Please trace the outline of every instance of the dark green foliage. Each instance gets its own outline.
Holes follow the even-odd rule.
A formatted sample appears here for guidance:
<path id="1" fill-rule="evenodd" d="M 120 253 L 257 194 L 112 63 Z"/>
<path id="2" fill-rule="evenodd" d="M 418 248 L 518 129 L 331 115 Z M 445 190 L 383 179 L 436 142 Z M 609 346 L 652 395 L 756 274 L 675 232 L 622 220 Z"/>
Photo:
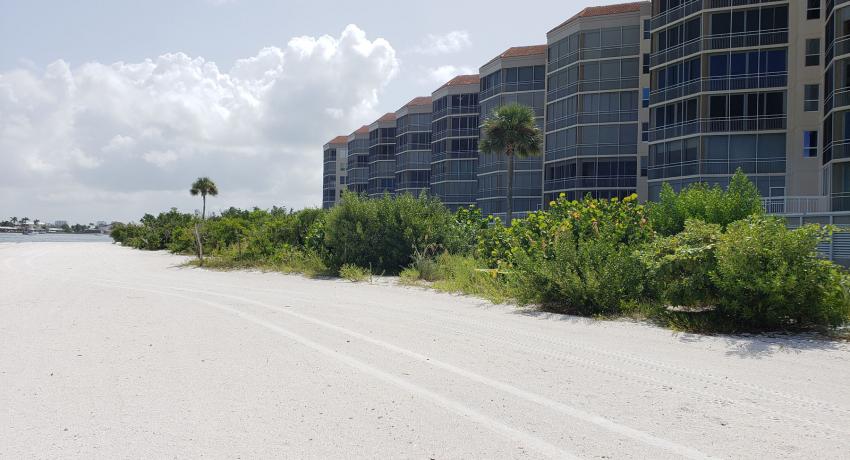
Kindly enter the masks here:
<path id="1" fill-rule="evenodd" d="M 157 217 L 147 213 L 141 220 L 140 224 L 116 225 L 111 233 L 113 240 L 124 245 L 143 250 L 162 250 L 169 249 L 175 242 L 175 238 L 182 239 L 183 233 L 180 229 L 190 227 L 195 220 L 193 215 L 178 212 L 175 207 L 168 212 L 160 213 Z"/>
<path id="2" fill-rule="evenodd" d="M 660 237 L 645 248 L 642 252 L 642 259 L 648 272 L 653 274 L 651 278 L 656 284 L 658 293 L 663 301 L 677 307 L 684 307 L 697 311 L 715 306 L 719 295 L 716 286 L 710 278 L 717 265 L 715 254 L 717 245 L 723 229 L 717 224 L 708 224 L 699 220 L 688 220 L 682 233 L 667 237 Z"/>
<path id="3" fill-rule="evenodd" d="M 659 303 L 682 307 L 673 319 L 681 322 L 690 314 L 702 330 L 727 331 L 763 331 L 807 329 L 816 326 L 837 326 L 850 319 L 850 298 L 848 294 L 848 278 L 845 272 L 830 262 L 817 258 L 817 243 L 828 236 L 829 230 L 815 225 L 791 230 L 780 218 L 753 216 L 730 224 L 724 232 L 719 225 L 690 220 L 682 233 L 658 240 L 648 247 L 643 256 L 645 266 L 659 286 Z"/>
<path id="4" fill-rule="evenodd" d="M 740 169 L 731 177 L 729 187 L 725 190 L 718 186 L 711 187 L 702 183 L 689 186 L 677 194 L 667 182 L 663 184 L 658 203 L 649 203 L 649 215 L 654 229 L 659 233 L 666 236 L 675 235 L 683 230 L 688 219 L 696 219 L 709 223 L 718 224 L 725 228 L 728 224 L 753 215 L 761 215 L 763 211 L 761 200 L 757 189 Z"/>
<path id="5" fill-rule="evenodd" d="M 800 329 L 818 325 L 836 326 L 846 321 L 850 315 L 850 303 L 848 299 L 848 279 L 846 274 L 831 263 L 817 258 L 816 245 L 828 235 L 828 230 L 814 225 L 794 230 L 788 229 L 780 218 L 752 217 L 731 224 L 719 240 L 717 247 L 717 268 L 712 277 L 721 296 L 716 314 L 731 320 L 742 330 Z"/>
<path id="6" fill-rule="evenodd" d="M 414 253 L 432 245 L 445 250 L 455 250 L 460 243 L 455 218 L 437 199 L 404 195 L 395 198 L 388 196 L 378 199 L 369 199 L 350 193 L 344 195 L 342 201 L 328 213 L 323 229 L 326 261 L 329 267 L 337 269 L 346 264 L 370 268 L 376 273 L 396 274 L 411 263 Z"/>
<path id="7" fill-rule="evenodd" d="M 609 315 L 619 313 L 623 305 L 644 299 L 647 295 L 647 280 L 637 252 L 642 245 L 650 240 L 653 234 L 646 219 L 644 207 L 633 196 L 623 200 L 598 200 L 587 198 L 583 201 L 569 201 L 563 198 L 551 204 L 550 211 L 533 213 L 527 219 L 515 221 L 513 226 L 507 229 L 507 240 L 510 250 L 495 264 L 508 270 L 508 278 L 517 297 L 523 303 L 542 303 L 552 310 L 587 315 Z"/>

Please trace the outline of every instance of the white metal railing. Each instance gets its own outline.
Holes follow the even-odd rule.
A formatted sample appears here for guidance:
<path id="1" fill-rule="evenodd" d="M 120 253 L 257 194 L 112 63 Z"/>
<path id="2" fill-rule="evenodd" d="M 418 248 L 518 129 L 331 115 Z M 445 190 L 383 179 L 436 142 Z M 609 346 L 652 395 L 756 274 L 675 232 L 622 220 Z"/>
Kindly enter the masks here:
<path id="1" fill-rule="evenodd" d="M 777 197 L 763 198 L 762 203 L 764 211 L 769 214 L 806 214 L 825 213 L 830 211 L 830 204 L 829 197 L 825 196 L 802 196 L 798 197 Z"/>

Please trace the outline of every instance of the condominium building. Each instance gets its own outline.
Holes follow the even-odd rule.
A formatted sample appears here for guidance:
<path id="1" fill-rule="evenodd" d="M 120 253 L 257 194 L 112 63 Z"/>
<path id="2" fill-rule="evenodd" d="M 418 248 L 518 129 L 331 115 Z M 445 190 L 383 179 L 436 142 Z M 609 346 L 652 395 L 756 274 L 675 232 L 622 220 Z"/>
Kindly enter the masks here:
<path id="1" fill-rule="evenodd" d="M 347 187 L 349 191 L 359 194 L 363 194 L 367 193 L 369 174 L 369 126 L 363 126 L 348 136 L 347 155 Z"/>
<path id="2" fill-rule="evenodd" d="M 416 97 L 396 112 L 397 135 L 396 139 L 395 188 L 397 194 L 408 193 L 418 197 L 422 192 L 428 192 L 430 188 L 431 156 L 431 124 L 432 102 L 431 97 Z"/>
<path id="3" fill-rule="evenodd" d="M 545 101 L 546 44 L 537 46 L 513 47 L 502 53 L 480 68 L 480 115 L 482 123 L 500 107 L 511 104 L 519 104 L 529 107 L 534 111 L 539 129 L 543 129 Z M 507 188 L 508 182 L 507 159 L 504 153 L 487 154 L 481 153 L 478 163 L 478 190 L 477 205 L 485 215 L 493 215 L 504 219 L 507 208 Z M 515 217 L 521 218 L 541 207 L 543 156 L 516 158 L 514 164 L 512 209 Z"/>
<path id="4" fill-rule="evenodd" d="M 367 192 L 370 197 L 375 198 L 380 197 L 387 193 L 391 194 L 395 193 L 396 147 L 396 113 L 387 113 L 369 126 L 369 152 L 368 156 L 369 168 L 368 185 Z"/>
<path id="5" fill-rule="evenodd" d="M 475 204 L 478 191 L 477 167 L 478 163 L 479 111 L 479 75 L 462 75 L 454 78 L 432 93 L 432 150 L 430 188 L 431 194 L 441 199 L 446 206 L 453 210 Z"/>
<path id="6" fill-rule="evenodd" d="M 642 76 L 642 51 L 650 46 L 642 31 L 645 18 L 649 20 L 651 8 L 649 1 L 586 8 L 547 34 L 548 48 L 544 201 L 548 203 L 563 193 L 570 199 L 580 199 L 587 195 L 599 198 L 623 197 L 636 193 L 637 189 L 642 84 L 648 85 L 648 76 Z"/>
<path id="7" fill-rule="evenodd" d="M 836 1 L 828 0 L 822 15 L 825 19 L 824 63 L 825 67 L 824 86 L 823 159 L 822 157 L 823 173 L 822 191 L 829 201 L 832 212 L 850 211 L 850 4 L 845 1 Z M 813 16 L 822 11 L 813 8 L 806 10 L 806 17 Z"/>
<path id="8" fill-rule="evenodd" d="M 654 0 L 653 5 L 652 29 L 651 75 L 648 180 L 648 197 L 656 200 L 665 181 L 677 189 L 698 182 L 725 185 L 737 169 L 742 169 L 757 186 L 773 212 L 789 213 L 805 202 L 806 211 L 827 210 L 826 200 L 817 200 L 821 192 L 821 163 L 828 164 L 828 152 L 821 153 L 819 140 L 826 137 L 827 151 L 832 144 L 831 120 L 830 89 L 825 90 L 827 120 L 821 133 L 823 116 L 819 109 L 822 81 L 832 88 L 830 70 L 824 79 L 821 55 L 824 30 L 820 0 L 730 2 L 693 0 Z"/>
<path id="9" fill-rule="evenodd" d="M 323 169 L 323 200 L 322 204 L 323 208 L 328 209 L 334 206 L 339 200 L 346 185 L 346 171 L 348 140 L 348 136 L 340 136 L 335 138 L 326 144 L 323 149 L 324 153 L 323 158 L 324 162 Z"/>

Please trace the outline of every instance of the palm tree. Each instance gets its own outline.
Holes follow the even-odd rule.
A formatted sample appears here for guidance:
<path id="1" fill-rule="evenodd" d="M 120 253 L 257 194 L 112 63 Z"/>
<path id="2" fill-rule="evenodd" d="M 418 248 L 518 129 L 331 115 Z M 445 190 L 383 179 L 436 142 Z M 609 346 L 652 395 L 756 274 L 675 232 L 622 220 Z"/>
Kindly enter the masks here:
<path id="1" fill-rule="evenodd" d="M 16 227 L 18 222 L 18 218 L 16 217 L 11 217 L 10 221 L 11 221 L 13 227 Z"/>
<path id="2" fill-rule="evenodd" d="M 542 155 L 543 138 L 541 130 L 537 127 L 533 110 L 526 106 L 518 104 L 509 104 L 496 110 L 482 125 L 482 140 L 479 146 L 481 152 L 488 154 L 496 154 L 503 153 L 507 158 L 507 198 L 506 221 L 507 225 L 511 225 L 513 210 L 513 195 L 514 157 L 523 158 Z"/>
<path id="3" fill-rule="evenodd" d="M 206 199 L 207 195 L 213 196 L 217 196 L 218 192 L 216 184 L 210 179 L 207 177 L 200 177 L 192 185 L 190 192 L 192 196 L 196 196 L 200 194 L 202 196 L 203 202 L 202 220 L 205 220 L 205 215 Z"/>

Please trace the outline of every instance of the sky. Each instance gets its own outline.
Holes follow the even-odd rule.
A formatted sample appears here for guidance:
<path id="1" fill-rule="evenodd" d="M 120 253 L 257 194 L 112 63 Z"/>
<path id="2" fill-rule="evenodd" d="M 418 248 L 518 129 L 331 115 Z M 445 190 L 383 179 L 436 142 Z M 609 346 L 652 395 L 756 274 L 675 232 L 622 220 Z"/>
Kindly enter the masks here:
<path id="1" fill-rule="evenodd" d="M 220 196 L 208 200 L 208 210 L 278 206 L 300 208 L 321 205 L 322 145 L 337 135 L 346 135 L 417 96 L 426 96 L 456 74 L 476 73 L 480 66 L 511 46 L 545 44 L 546 32 L 597 0 L 499 2 L 466 2 L 431 0 L 427 2 L 295 0 L 75 0 L 0 0 L 0 220 L 27 217 L 49 222 L 137 221 L 144 213 L 156 213 L 174 207 L 189 213 L 200 208 L 200 199 L 189 195 L 190 183 L 199 176 L 210 176 L 218 185 Z"/>

